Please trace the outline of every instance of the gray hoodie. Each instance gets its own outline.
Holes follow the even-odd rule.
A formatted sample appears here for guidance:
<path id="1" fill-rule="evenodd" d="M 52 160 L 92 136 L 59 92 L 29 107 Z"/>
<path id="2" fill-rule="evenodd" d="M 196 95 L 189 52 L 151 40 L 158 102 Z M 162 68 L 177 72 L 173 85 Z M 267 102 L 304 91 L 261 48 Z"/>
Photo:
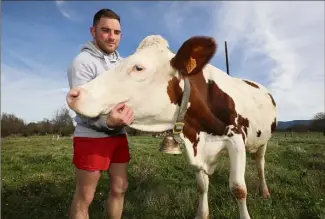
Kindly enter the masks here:
<path id="1" fill-rule="evenodd" d="M 107 54 L 98 49 L 92 42 L 88 42 L 82 47 L 81 51 L 75 58 L 72 62 L 67 71 L 68 79 L 70 88 L 87 83 L 105 71 L 112 68 L 122 59 L 117 51 L 111 54 Z M 124 128 L 118 129 L 111 128 L 106 125 L 106 116 L 102 116 L 96 119 L 91 119 L 85 118 L 78 114 L 75 118 L 77 124 L 75 128 L 74 135 L 76 137 L 106 137 L 126 133 Z"/>

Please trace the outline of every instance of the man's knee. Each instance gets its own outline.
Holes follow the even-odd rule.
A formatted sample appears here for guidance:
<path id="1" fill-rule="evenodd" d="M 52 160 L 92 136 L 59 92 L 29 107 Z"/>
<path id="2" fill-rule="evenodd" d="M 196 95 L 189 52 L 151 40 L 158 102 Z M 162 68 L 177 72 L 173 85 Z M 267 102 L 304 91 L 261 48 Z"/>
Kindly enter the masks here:
<path id="1" fill-rule="evenodd" d="M 76 187 L 75 198 L 78 203 L 84 206 L 89 206 L 91 202 L 92 202 L 94 198 L 94 194 L 96 190 L 97 184 L 100 177 L 100 172 L 96 171 L 97 172 L 93 171 L 93 172 L 77 169 L 76 170 Z"/>
<path id="2" fill-rule="evenodd" d="M 110 192 L 112 196 L 123 196 L 126 191 L 128 187 L 127 170 L 127 163 L 112 163 L 109 170 L 110 184 L 111 191 Z"/>
<path id="3" fill-rule="evenodd" d="M 81 188 L 77 188 L 76 193 L 76 198 L 79 203 L 82 203 L 82 205 L 89 206 L 93 200 L 94 198 L 94 192 L 93 188 L 85 187 Z"/>
<path id="4" fill-rule="evenodd" d="M 110 191 L 112 196 L 123 196 L 126 192 L 128 188 L 128 183 L 127 179 L 123 179 L 120 178 L 116 179 L 112 179 L 111 182 L 111 191 Z"/>

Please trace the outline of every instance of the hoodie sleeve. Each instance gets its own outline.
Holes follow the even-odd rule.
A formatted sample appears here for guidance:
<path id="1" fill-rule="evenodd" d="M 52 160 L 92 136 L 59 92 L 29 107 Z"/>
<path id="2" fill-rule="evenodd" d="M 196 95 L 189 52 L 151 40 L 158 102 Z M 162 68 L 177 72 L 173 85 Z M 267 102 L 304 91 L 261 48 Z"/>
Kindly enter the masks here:
<path id="1" fill-rule="evenodd" d="M 71 65 L 68 70 L 68 77 L 70 89 L 77 86 L 82 85 L 90 81 L 95 78 L 95 73 L 91 66 L 86 64 L 86 63 L 75 60 Z M 82 121 L 86 123 L 95 130 L 100 131 L 110 130 L 114 130 L 114 128 L 110 127 L 108 127 L 106 123 L 107 117 L 108 116 L 101 116 L 95 119 L 93 119 L 87 118 L 78 114 L 77 114 Z"/>

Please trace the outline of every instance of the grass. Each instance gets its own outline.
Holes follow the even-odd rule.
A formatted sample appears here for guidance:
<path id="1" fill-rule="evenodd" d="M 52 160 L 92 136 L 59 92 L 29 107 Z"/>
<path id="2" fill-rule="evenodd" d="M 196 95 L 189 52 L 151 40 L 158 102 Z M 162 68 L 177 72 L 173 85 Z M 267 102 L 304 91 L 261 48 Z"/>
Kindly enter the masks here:
<path id="1" fill-rule="evenodd" d="M 71 163 L 72 151 L 71 138 L 64 138 L 52 144 L 52 137 L 28 137 L 26 138 L 3 138 L 1 144 L 2 160 L 1 166 L 2 176 L 1 206 L 3 219 L 53 219 L 69 218 L 67 214 L 74 190 L 74 170 Z M 272 197 L 266 201 L 257 194 L 256 183 L 256 168 L 249 156 L 247 160 L 246 179 L 249 194 L 247 201 L 250 214 L 255 219 L 310 219 L 325 219 L 325 153 L 324 136 L 320 134 L 297 134 L 284 136 L 284 133 L 278 133 L 272 139 L 269 145 L 266 156 L 266 178 Z M 169 155 L 158 152 L 159 144 L 163 139 L 142 136 L 140 137 L 130 137 L 130 147 L 132 158 L 129 167 L 129 187 L 126 197 L 123 218 L 128 219 L 194 219 L 198 202 L 194 170 L 188 164 L 184 155 Z M 219 158 L 218 167 L 210 182 L 209 193 L 210 218 L 238 218 L 238 210 L 234 199 L 229 191 L 228 180 L 229 161 L 225 153 Z M 102 204 L 109 190 L 108 178 L 105 173 L 101 178 L 92 204 L 90 208 L 90 218 L 102 218 Z"/>

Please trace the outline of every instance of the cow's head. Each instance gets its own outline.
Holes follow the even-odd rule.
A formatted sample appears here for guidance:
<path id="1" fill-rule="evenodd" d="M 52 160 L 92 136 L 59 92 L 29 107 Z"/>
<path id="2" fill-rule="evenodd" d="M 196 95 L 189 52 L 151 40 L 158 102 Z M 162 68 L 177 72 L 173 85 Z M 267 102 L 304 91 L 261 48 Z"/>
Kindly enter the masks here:
<path id="1" fill-rule="evenodd" d="M 135 53 L 122 60 L 115 68 L 108 71 L 86 84 L 75 88 L 71 89 L 67 96 L 67 102 L 70 108 L 77 113 L 87 117 L 96 117 L 100 115 L 106 114 L 118 103 L 124 102 L 134 110 L 134 121 L 131 127 L 145 131 L 165 131 L 172 128 L 175 121 L 179 105 L 174 103 L 181 100 L 182 91 L 184 83 L 182 79 L 193 75 L 202 73 L 202 68 L 210 61 L 216 50 L 216 43 L 213 38 L 201 36 L 191 38 L 184 42 L 175 55 L 169 50 L 167 41 L 160 36 L 154 35 L 145 38 L 138 47 Z"/>

